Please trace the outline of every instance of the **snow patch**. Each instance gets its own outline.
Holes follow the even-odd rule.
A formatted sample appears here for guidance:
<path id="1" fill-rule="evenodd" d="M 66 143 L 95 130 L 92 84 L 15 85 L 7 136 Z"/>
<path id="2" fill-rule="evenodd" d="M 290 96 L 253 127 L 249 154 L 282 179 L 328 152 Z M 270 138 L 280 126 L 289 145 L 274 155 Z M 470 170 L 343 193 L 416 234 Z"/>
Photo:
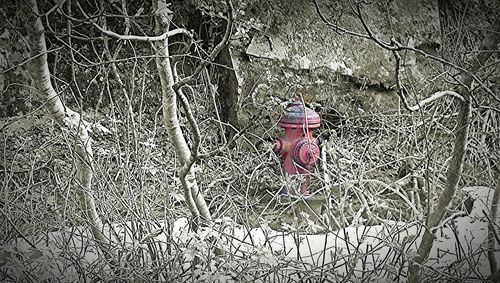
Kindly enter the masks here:
<path id="1" fill-rule="evenodd" d="M 371 280 L 390 280 L 401 279 L 406 276 L 408 262 L 415 254 L 425 229 L 418 223 L 386 221 L 380 225 L 351 227 L 318 235 L 306 234 L 296 230 L 291 226 L 289 231 L 278 231 L 271 229 L 264 220 L 258 228 L 248 229 L 236 223 L 231 218 L 217 219 L 215 229 L 206 229 L 198 232 L 199 246 L 209 236 L 216 236 L 225 251 L 238 257 L 253 259 L 259 263 L 275 266 L 282 260 L 289 261 L 291 274 L 298 269 L 315 271 L 325 268 L 332 274 L 341 278 L 348 276 L 353 280 L 371 278 Z M 470 215 L 451 217 L 435 232 L 436 238 L 428 259 L 424 265 L 442 273 L 454 272 L 454 276 L 472 277 L 485 276 L 490 274 L 487 256 L 488 244 L 488 222 L 483 211 L 489 212 L 493 190 L 485 187 L 469 187 L 462 189 L 467 195 L 475 200 Z M 61 247 L 66 245 L 66 249 L 80 254 L 82 260 L 80 264 L 91 265 L 97 262 L 99 253 L 92 241 L 88 229 L 76 227 L 70 231 L 50 233 L 48 241 L 41 241 L 32 240 L 41 251 L 49 251 L 54 255 L 62 253 Z M 155 232 L 140 239 L 134 239 L 130 227 L 136 227 L 137 223 L 126 223 L 113 225 L 121 239 L 126 239 L 125 246 L 134 250 L 147 243 L 146 238 L 162 245 L 171 240 L 163 233 L 166 223 L 142 223 L 152 227 Z M 195 235 L 189 228 L 188 218 L 179 218 L 172 223 L 172 239 L 180 246 L 187 247 L 184 257 L 187 265 L 193 257 L 189 250 Z M 8 251 L 15 248 L 17 252 L 33 253 L 33 249 L 23 240 L 18 239 L 15 243 L 0 245 L 0 251 Z M 59 268 L 54 268 L 74 278 L 76 271 L 69 261 L 62 259 L 57 264 Z M 500 251 L 496 251 L 496 258 L 500 263 Z M 111 235 L 108 230 L 105 235 Z"/>
<path id="2" fill-rule="evenodd" d="M 339 62 L 330 62 L 329 67 L 331 69 L 334 71 L 336 71 L 342 73 L 342 74 L 351 76 L 353 74 L 353 70 L 352 69 L 347 67 L 343 61 Z"/>

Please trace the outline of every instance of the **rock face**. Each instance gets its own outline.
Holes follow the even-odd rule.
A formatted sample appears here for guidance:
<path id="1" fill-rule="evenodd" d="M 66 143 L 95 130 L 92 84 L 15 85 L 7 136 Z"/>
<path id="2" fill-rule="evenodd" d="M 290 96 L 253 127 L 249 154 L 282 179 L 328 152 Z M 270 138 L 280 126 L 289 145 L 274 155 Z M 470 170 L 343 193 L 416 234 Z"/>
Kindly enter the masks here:
<path id="1" fill-rule="evenodd" d="M 250 122 L 251 114 L 259 113 L 273 121 L 277 121 L 278 116 L 286 101 L 294 97 L 301 97 L 307 102 L 322 109 L 332 107 L 338 112 L 349 115 L 370 111 L 381 111 L 397 107 L 398 98 L 393 90 L 395 82 L 394 75 L 395 61 L 391 52 L 382 49 L 372 41 L 338 33 L 323 22 L 318 14 L 312 1 L 294 0 L 265 1 L 255 0 L 236 4 L 238 11 L 238 23 L 229 50 L 238 79 L 238 87 L 232 95 L 237 95 L 237 106 L 234 110 L 239 124 L 244 125 Z M 361 9 L 362 15 L 370 29 L 380 38 L 388 42 L 392 36 L 403 44 L 424 49 L 430 53 L 435 53 L 440 45 L 440 28 L 438 3 L 434 0 L 421 1 L 401 0 L 375 1 Z M 366 35 L 360 20 L 355 14 L 355 9 L 342 1 L 318 1 L 321 12 L 330 20 L 349 30 Z M 422 88 L 432 73 L 432 69 L 428 62 L 409 53 L 402 53 L 402 78 L 416 88 Z"/>

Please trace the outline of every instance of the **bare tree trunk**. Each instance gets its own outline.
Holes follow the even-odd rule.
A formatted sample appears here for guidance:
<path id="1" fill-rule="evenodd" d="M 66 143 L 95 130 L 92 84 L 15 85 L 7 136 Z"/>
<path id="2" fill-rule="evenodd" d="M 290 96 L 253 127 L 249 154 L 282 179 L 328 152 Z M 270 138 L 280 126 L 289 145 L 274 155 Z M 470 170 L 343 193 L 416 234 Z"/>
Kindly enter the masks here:
<path id="1" fill-rule="evenodd" d="M 495 254 L 495 249 L 498 238 L 498 234 L 496 229 L 496 217 L 498 210 L 499 203 L 500 197 L 500 171 L 498 174 L 497 182 L 493 196 L 490 212 L 490 219 L 488 227 L 489 243 L 488 257 L 489 261 L 490 269 L 492 274 L 496 273 L 498 269 Z M 500 170 L 500 165 L 499 168 Z"/>
<path id="2" fill-rule="evenodd" d="M 110 245 L 110 241 L 103 233 L 103 224 L 97 212 L 94 198 L 92 194 L 93 160 L 93 156 L 91 142 L 87 129 L 88 125 L 78 113 L 66 107 L 52 86 L 47 60 L 47 52 L 43 25 L 38 15 L 39 13 L 36 0 L 30 0 L 26 2 L 30 6 L 27 10 L 28 21 L 27 22 L 28 42 L 32 58 L 28 66 L 30 75 L 34 82 L 38 95 L 46 104 L 47 108 L 54 119 L 61 127 L 69 130 L 75 134 L 76 140 L 75 151 L 77 154 L 77 179 L 79 183 L 77 190 L 85 217 L 91 229 L 91 231 L 99 247 L 108 261 L 113 267 L 116 263 Z"/>
<path id="3" fill-rule="evenodd" d="M 179 171 L 181 182 L 188 207 L 192 214 L 195 227 L 199 224 L 200 217 L 208 223 L 212 221 L 212 218 L 205 200 L 199 189 L 193 169 L 192 154 L 182 133 L 177 112 L 177 96 L 173 87 L 175 83 L 172 67 L 170 61 L 168 47 L 168 36 L 163 40 L 155 42 L 156 56 L 156 64 L 160 76 L 163 98 L 162 102 L 164 123 L 169 137 L 173 147 L 180 162 L 181 168 Z M 168 31 L 171 18 L 166 8 L 166 4 L 164 0 L 152 0 L 158 12 L 155 19 L 156 31 L 158 33 Z"/>
<path id="4" fill-rule="evenodd" d="M 485 52 L 479 52 L 475 59 L 470 61 L 467 69 L 460 66 L 463 64 L 456 64 L 441 57 L 429 54 L 420 49 L 403 45 L 394 38 L 387 42 L 373 33 L 362 16 L 360 3 L 352 3 L 366 33 L 361 33 L 343 28 L 335 22 L 329 21 L 322 12 L 318 2 L 314 0 L 315 7 L 321 19 L 338 33 L 366 39 L 375 43 L 380 47 L 394 54 L 396 66 L 395 70 L 397 91 L 406 108 L 410 111 L 419 110 L 424 105 L 446 95 L 452 96 L 460 99 L 460 107 L 455 136 L 455 142 L 451 161 L 447 171 L 447 178 L 444 191 L 440 195 L 437 206 L 429 213 L 424 234 L 416 255 L 409 264 L 409 282 L 420 282 L 420 266 L 428 256 L 434 241 L 433 229 L 438 226 L 447 211 L 447 207 L 454 196 L 462 171 L 462 167 L 467 144 L 471 109 L 471 99 L 473 99 L 473 82 L 478 84 L 490 95 L 497 99 L 494 93 L 486 86 L 485 82 L 478 78 L 476 73 L 482 69 L 483 65 L 496 50 L 500 39 L 494 32 L 499 29 L 500 21 L 494 21 L 494 26 L 483 34 L 484 38 L 479 49 Z M 462 74 L 462 86 L 459 91 L 463 96 L 453 91 L 444 91 L 436 93 L 430 97 L 423 100 L 412 107 L 409 106 L 405 95 L 405 90 L 400 80 L 401 58 L 399 51 L 411 51 L 417 54 L 423 55 L 427 58 L 453 68 Z M 498 270 L 494 276 L 500 277 Z"/>
<path id="5" fill-rule="evenodd" d="M 447 207 L 454 196 L 462 172 L 462 168 L 468 137 L 469 126 L 471 111 L 471 104 L 472 94 L 463 86 L 460 91 L 463 95 L 464 100 L 460 102 L 460 107 L 455 135 L 455 142 L 451 161 L 447 173 L 447 178 L 444 191 L 440 195 L 437 206 L 433 210 L 428 217 L 426 228 L 423 236 L 422 241 L 417 251 L 417 255 L 410 264 L 409 271 L 409 283 L 415 283 L 420 281 L 420 266 L 428 256 L 432 247 L 434 239 L 432 229 L 438 226 L 447 211 Z M 475 59 L 470 69 L 471 73 L 477 72 L 489 58 L 492 54 L 491 50 L 496 50 L 496 46 L 499 42 L 499 37 L 491 36 L 484 39 L 481 45 L 481 49 L 486 51 L 479 54 L 476 61 Z M 462 85 L 470 87 L 473 82 L 473 78 L 466 74 Z M 498 22 L 496 26 L 498 29 Z"/>
<path id="6" fill-rule="evenodd" d="M 468 94 L 460 105 L 458 120 L 455 132 L 455 142 L 451 161 L 447 171 L 447 179 L 444 190 L 439 197 L 438 203 L 428 217 L 427 224 L 427 228 L 424 233 L 421 243 L 414 258 L 409 268 L 409 282 L 416 283 L 420 281 L 420 266 L 429 254 L 433 244 L 434 239 L 434 235 L 431 231 L 434 227 L 438 226 L 447 210 L 447 207 L 454 196 L 462 171 L 464 157 L 468 139 L 469 125 L 471 110 L 470 96 Z"/>

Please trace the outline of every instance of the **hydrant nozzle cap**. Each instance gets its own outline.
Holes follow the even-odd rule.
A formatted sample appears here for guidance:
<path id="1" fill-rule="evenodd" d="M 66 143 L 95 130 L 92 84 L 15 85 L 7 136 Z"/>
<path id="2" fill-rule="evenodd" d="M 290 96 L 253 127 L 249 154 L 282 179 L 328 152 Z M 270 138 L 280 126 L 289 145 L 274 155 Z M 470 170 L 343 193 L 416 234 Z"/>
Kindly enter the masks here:
<path id="1" fill-rule="evenodd" d="M 301 101 L 292 101 L 288 106 L 285 113 L 284 113 L 279 122 L 280 127 L 297 128 L 302 128 L 305 124 L 309 128 L 318 128 L 320 125 L 320 118 L 318 114 L 313 110 L 309 108 L 304 106 Z"/>
<path id="2" fill-rule="evenodd" d="M 295 144 L 292 155 L 293 155 L 294 160 L 298 162 L 303 165 L 311 165 L 315 163 L 318 159 L 320 155 L 320 150 L 318 146 L 314 141 L 308 140 L 302 140 Z"/>

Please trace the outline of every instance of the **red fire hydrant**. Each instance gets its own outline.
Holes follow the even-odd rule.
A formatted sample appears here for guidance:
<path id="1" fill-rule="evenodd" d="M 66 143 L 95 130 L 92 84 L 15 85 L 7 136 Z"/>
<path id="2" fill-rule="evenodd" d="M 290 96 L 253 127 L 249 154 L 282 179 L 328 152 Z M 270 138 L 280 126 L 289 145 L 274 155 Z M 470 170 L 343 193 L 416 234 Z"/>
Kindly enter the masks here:
<path id="1" fill-rule="evenodd" d="M 313 129 L 320 127 L 320 118 L 318 114 L 311 109 L 304 106 L 302 102 L 298 101 L 293 101 L 288 106 L 286 113 L 283 114 L 279 122 L 279 126 L 285 130 L 285 137 L 275 139 L 274 151 L 284 158 L 283 168 L 287 175 L 292 176 L 300 174 L 305 176 L 305 180 L 301 185 L 300 190 L 300 194 L 307 195 L 311 180 L 310 173 L 313 165 L 318 159 L 320 155 L 320 150 L 317 144 L 317 140 L 313 135 Z M 280 194 L 289 194 L 288 188 L 283 188 Z"/>

